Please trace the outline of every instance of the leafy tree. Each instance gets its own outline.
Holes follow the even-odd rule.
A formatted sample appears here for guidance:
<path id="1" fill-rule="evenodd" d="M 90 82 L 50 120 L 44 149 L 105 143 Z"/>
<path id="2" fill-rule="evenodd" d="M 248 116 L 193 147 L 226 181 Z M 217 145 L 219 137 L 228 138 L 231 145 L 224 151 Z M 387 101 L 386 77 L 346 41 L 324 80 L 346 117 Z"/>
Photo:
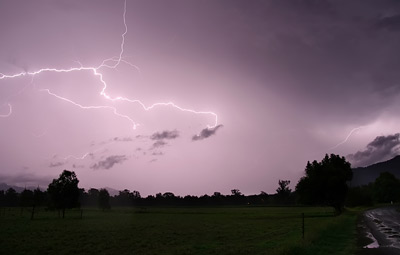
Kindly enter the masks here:
<path id="1" fill-rule="evenodd" d="M 290 184 L 290 180 L 279 180 L 278 182 L 279 186 L 276 191 L 278 196 L 279 197 L 283 198 L 287 198 L 289 197 L 291 193 L 291 189 L 287 186 Z"/>
<path id="2" fill-rule="evenodd" d="M 302 177 L 296 186 L 296 192 L 299 196 L 300 202 L 305 204 L 320 205 L 326 205 L 333 206 L 337 213 L 341 213 L 348 190 L 347 182 L 352 179 L 352 172 L 350 163 L 343 157 L 333 154 L 328 157 L 327 153 L 321 162 L 313 161 L 312 163 L 308 162 L 305 171 L 306 176 Z"/>
<path id="3" fill-rule="evenodd" d="M 366 185 L 353 187 L 349 188 L 349 189 L 346 200 L 346 206 L 354 207 L 357 206 L 372 206 L 373 204 L 373 185 L 372 183 L 368 185 Z"/>
<path id="4" fill-rule="evenodd" d="M 133 199 L 140 199 L 141 197 L 141 195 L 139 191 L 134 190 L 133 192 L 132 190 L 132 195 Z"/>
<path id="5" fill-rule="evenodd" d="M 15 189 L 11 188 L 10 188 L 6 190 L 5 195 L 4 194 L 6 206 L 17 206 L 18 204 L 18 194 Z"/>
<path id="6" fill-rule="evenodd" d="M 242 196 L 242 194 L 239 189 L 232 189 L 231 192 L 232 196 Z"/>
<path id="7" fill-rule="evenodd" d="M 231 196 L 229 196 L 229 203 L 232 204 L 241 205 L 239 204 L 244 204 L 248 203 L 245 201 L 247 200 L 245 196 L 241 193 L 239 189 L 232 189 L 231 192 Z"/>
<path id="8" fill-rule="evenodd" d="M 119 193 L 117 197 L 118 205 L 121 206 L 132 206 L 132 193 L 127 189 L 122 190 L 124 191 L 119 191 Z"/>
<path id="9" fill-rule="evenodd" d="M 47 190 L 52 202 L 54 207 L 59 210 L 62 210 L 62 217 L 65 218 L 65 209 L 68 208 L 78 207 L 79 205 L 78 200 L 80 191 L 78 187 L 79 180 L 77 179 L 76 174 L 72 171 L 64 170 L 60 175 L 58 179 L 53 179 L 52 183 L 50 183 Z"/>
<path id="10" fill-rule="evenodd" d="M 20 193 L 20 206 L 25 207 L 33 206 L 34 204 L 34 195 L 33 191 L 25 189 Z"/>
<path id="11" fill-rule="evenodd" d="M 39 187 L 37 188 L 33 191 L 33 196 L 34 206 L 42 206 L 40 205 L 44 204 L 46 196 L 45 192 L 42 192 Z"/>
<path id="12" fill-rule="evenodd" d="M 109 203 L 110 197 L 109 192 L 105 189 L 100 189 L 98 196 L 98 200 L 99 208 L 104 210 L 106 209 L 110 209 L 110 201 Z"/>
<path id="13" fill-rule="evenodd" d="M 88 206 L 97 206 L 99 203 L 99 190 L 94 188 L 91 188 L 88 190 L 86 202 Z"/>
<path id="14" fill-rule="evenodd" d="M 214 192 L 213 195 L 213 197 L 221 197 L 222 196 L 221 192 Z"/>
<path id="15" fill-rule="evenodd" d="M 376 201 L 379 203 L 397 202 L 399 200 L 400 196 L 400 180 L 399 180 L 392 174 L 388 172 L 384 172 L 380 174 L 380 176 L 375 180 L 374 185 L 374 191 L 373 195 Z"/>
<path id="16" fill-rule="evenodd" d="M 4 190 L 0 190 L 0 207 L 6 206 L 5 205 L 5 194 Z"/>

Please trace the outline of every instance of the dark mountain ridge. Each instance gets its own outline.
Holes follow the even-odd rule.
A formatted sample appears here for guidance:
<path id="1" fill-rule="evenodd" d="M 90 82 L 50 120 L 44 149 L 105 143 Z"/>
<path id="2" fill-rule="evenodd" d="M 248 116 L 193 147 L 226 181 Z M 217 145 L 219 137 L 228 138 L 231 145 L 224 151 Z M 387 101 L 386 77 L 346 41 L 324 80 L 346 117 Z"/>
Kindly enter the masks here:
<path id="1" fill-rule="evenodd" d="M 387 161 L 381 162 L 365 167 L 353 168 L 353 179 L 351 182 L 351 186 L 357 186 L 366 185 L 372 182 L 374 182 L 377 177 L 379 177 L 380 173 L 385 172 L 389 172 L 396 176 L 396 178 L 400 179 L 400 155 L 398 155 L 393 158 Z"/>

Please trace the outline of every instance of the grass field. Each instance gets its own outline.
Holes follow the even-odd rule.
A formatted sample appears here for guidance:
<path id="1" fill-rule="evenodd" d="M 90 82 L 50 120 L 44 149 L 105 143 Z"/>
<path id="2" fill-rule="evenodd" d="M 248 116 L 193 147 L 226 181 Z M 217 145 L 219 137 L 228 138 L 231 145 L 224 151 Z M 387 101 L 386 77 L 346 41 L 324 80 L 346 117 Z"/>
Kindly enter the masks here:
<path id="1" fill-rule="evenodd" d="M 355 248 L 355 230 L 356 214 L 346 213 L 337 217 L 326 217 L 332 214 L 332 208 L 278 207 L 204 207 L 202 208 L 156 208 L 114 209 L 105 212 L 95 209 L 83 209 L 83 219 L 78 210 L 67 211 L 65 219 L 58 218 L 57 212 L 47 212 L 42 209 L 36 214 L 34 220 L 30 220 L 29 208 L 23 211 L 19 208 L 0 208 L 0 254 L 220 254 L 352 254 Z M 305 213 L 305 239 L 302 238 L 302 222 L 301 213 Z"/>

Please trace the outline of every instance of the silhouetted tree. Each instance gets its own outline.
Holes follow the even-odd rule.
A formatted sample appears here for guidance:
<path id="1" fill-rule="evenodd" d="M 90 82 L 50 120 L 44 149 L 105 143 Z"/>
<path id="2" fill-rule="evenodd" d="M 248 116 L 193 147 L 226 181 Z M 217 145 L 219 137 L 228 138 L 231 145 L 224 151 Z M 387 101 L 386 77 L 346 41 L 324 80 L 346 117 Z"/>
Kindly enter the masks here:
<path id="1" fill-rule="evenodd" d="M 343 157 L 333 154 L 329 156 L 326 154 L 324 158 L 321 162 L 313 161 L 312 163 L 308 162 L 305 170 L 306 176 L 302 177 L 296 186 L 296 192 L 299 196 L 300 202 L 305 204 L 324 205 L 333 206 L 337 213 L 341 213 L 348 190 L 347 182 L 352 179 L 352 172 L 350 163 Z"/>
<path id="2" fill-rule="evenodd" d="M 23 207 L 29 207 L 34 205 L 34 195 L 33 191 L 25 189 L 20 193 L 20 206 Z"/>
<path id="3" fill-rule="evenodd" d="M 276 191 L 277 192 L 277 196 L 278 202 L 285 203 L 286 203 L 291 194 L 291 189 L 287 186 L 290 184 L 290 180 L 280 180 L 279 179 L 278 184 L 279 185 Z"/>
<path id="4" fill-rule="evenodd" d="M 86 195 L 85 204 L 88 206 L 94 206 L 92 207 L 98 206 L 99 202 L 99 190 L 94 188 L 90 188 L 87 193 Z"/>
<path id="5" fill-rule="evenodd" d="M 231 192 L 231 196 L 229 198 L 230 202 L 228 203 L 233 204 L 246 204 L 246 197 L 241 193 L 239 189 L 232 189 Z"/>
<path id="6" fill-rule="evenodd" d="M 350 207 L 359 206 L 372 206 L 373 204 L 373 184 L 368 184 L 370 185 L 366 185 L 354 187 L 349 188 L 345 204 Z"/>
<path id="7" fill-rule="evenodd" d="M 131 206 L 133 205 L 132 196 L 131 192 L 127 189 L 122 190 L 124 191 L 119 191 L 119 193 L 117 197 L 117 204 L 120 206 Z"/>
<path id="8" fill-rule="evenodd" d="M 79 181 L 76 176 L 76 174 L 72 171 L 64 170 L 60 175 L 58 179 L 53 179 L 52 183 L 49 184 L 48 189 L 48 194 L 49 194 L 54 207 L 59 210 L 62 210 L 62 217 L 65 218 L 65 208 L 71 208 L 76 207 L 80 204 L 78 203 L 79 195 L 79 190 L 78 185 Z"/>
<path id="9" fill-rule="evenodd" d="M 109 203 L 110 197 L 109 192 L 105 189 L 100 189 L 98 197 L 98 202 L 99 208 L 103 210 L 112 208 L 110 206 L 110 201 Z"/>
<path id="10" fill-rule="evenodd" d="M 12 206 L 10 207 L 18 206 L 18 198 L 19 200 L 18 194 L 15 189 L 11 188 L 10 188 L 6 190 L 5 195 L 5 202 L 6 206 Z"/>
<path id="11" fill-rule="evenodd" d="M 242 194 L 239 189 L 232 189 L 231 192 L 232 196 L 241 196 Z"/>
<path id="12" fill-rule="evenodd" d="M 400 198 L 400 180 L 399 180 L 392 174 L 388 172 L 384 172 L 380 174 L 380 176 L 375 180 L 374 185 L 374 190 L 373 195 L 376 202 L 380 203 L 397 202 Z"/>
<path id="13" fill-rule="evenodd" d="M 5 200 L 5 194 L 4 190 L 0 190 L 0 207 L 2 207 L 6 205 Z"/>
<path id="14" fill-rule="evenodd" d="M 133 205 L 139 205 L 141 201 L 141 195 L 139 191 L 134 190 L 133 192 L 132 190 L 131 197 Z"/>
<path id="15" fill-rule="evenodd" d="M 40 206 L 44 204 L 45 202 L 46 195 L 45 192 L 41 191 L 38 186 L 38 188 L 36 188 L 33 192 L 33 196 L 34 206 Z"/>

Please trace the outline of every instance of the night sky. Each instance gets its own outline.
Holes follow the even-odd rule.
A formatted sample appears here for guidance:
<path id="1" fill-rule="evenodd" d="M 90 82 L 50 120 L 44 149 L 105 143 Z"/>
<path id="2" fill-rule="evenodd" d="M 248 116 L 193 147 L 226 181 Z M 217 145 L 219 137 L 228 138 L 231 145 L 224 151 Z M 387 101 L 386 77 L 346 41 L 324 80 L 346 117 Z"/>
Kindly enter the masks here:
<path id="1" fill-rule="evenodd" d="M 126 1 L 108 1 L 48 0 L 44 1 L 0 0 L 0 183 L 45 187 L 65 169 L 75 171 L 83 188 L 97 187 L 137 190 L 143 195 L 169 191 L 179 195 L 196 195 L 211 194 L 216 191 L 229 195 L 231 189 L 238 189 L 245 194 L 274 193 L 279 179 L 290 180 L 292 189 L 304 172 L 307 161 L 321 160 L 325 153 L 335 153 L 346 157 L 354 167 L 367 165 L 392 158 L 399 153 L 400 99 L 400 0 L 296 0 L 280 1 L 210 0 Z"/>

